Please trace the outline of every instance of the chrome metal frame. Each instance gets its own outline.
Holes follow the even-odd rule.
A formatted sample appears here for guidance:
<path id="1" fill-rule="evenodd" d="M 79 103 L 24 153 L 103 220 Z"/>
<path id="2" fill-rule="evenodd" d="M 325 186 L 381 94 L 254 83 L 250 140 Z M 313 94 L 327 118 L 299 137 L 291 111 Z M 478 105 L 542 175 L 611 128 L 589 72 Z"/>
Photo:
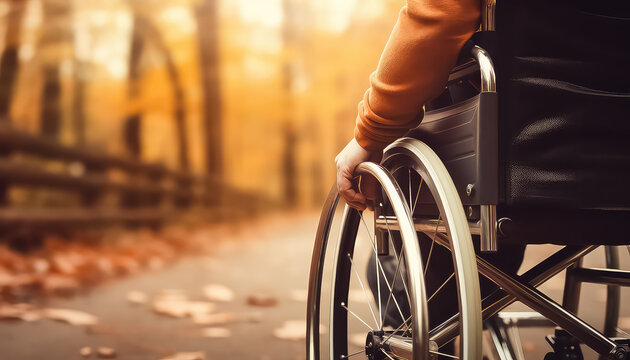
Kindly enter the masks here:
<path id="1" fill-rule="evenodd" d="M 491 58 L 487 51 L 477 45 L 472 48 L 472 54 L 479 65 L 481 76 L 481 92 L 496 92 L 496 75 L 493 63 Z"/>
<path id="2" fill-rule="evenodd" d="M 483 252 L 497 252 L 497 227 L 496 204 L 482 204 L 480 207 L 480 221 L 481 225 L 480 240 L 480 250 Z M 472 54 L 479 65 L 480 72 L 481 92 L 496 92 L 496 76 L 493 63 L 491 58 L 485 50 L 478 46 L 474 46 L 472 50 Z"/>
<path id="3" fill-rule="evenodd" d="M 516 279 L 504 273 L 478 256 L 479 271 L 486 277 L 501 287 L 482 300 L 483 320 L 488 319 L 515 301 L 521 301 L 557 325 L 563 328 L 595 351 L 602 355 L 625 359 L 627 355 L 627 350 L 543 294 L 535 288 L 545 281 L 577 262 L 584 256 L 599 246 L 594 245 L 582 247 L 566 247 L 546 259 Z M 630 271 L 603 269 L 581 269 L 575 276 L 590 282 L 615 285 L 630 286 Z M 429 342 L 435 342 L 439 346 L 452 340 L 457 334 L 457 316 L 453 316 L 435 329 L 431 330 L 429 337 Z M 438 237 L 436 241 L 441 245 L 446 246 L 445 240 Z"/>
<path id="4" fill-rule="evenodd" d="M 495 31 L 495 16 L 496 0 L 483 0 L 482 17 L 482 31 Z"/>

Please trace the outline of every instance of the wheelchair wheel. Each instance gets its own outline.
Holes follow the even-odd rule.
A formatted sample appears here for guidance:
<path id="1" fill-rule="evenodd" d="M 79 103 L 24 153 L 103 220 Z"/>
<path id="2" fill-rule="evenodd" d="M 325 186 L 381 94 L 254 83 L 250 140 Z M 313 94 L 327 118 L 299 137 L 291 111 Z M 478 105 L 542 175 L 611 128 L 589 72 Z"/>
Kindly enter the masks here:
<path id="1" fill-rule="evenodd" d="M 452 304 L 440 307 L 442 312 L 450 310 L 450 313 L 433 315 L 452 315 L 459 314 L 459 350 L 455 354 L 462 359 L 481 359 L 482 327 L 481 304 L 479 281 L 475 252 L 468 224 L 461 201 L 449 174 L 438 156 L 424 142 L 411 138 L 401 138 L 386 149 L 382 165 L 392 173 L 403 190 L 405 198 L 408 203 L 414 218 L 415 227 L 419 234 L 431 242 L 422 255 L 425 266 L 425 283 L 428 299 L 440 302 L 448 299 L 440 295 L 440 291 L 447 289 L 447 283 L 453 290 L 452 296 L 457 298 Z M 450 261 L 448 273 L 443 273 L 444 265 L 436 272 L 433 268 L 437 261 L 431 259 L 439 249 L 443 251 L 434 239 L 439 237 L 448 243 L 450 254 L 439 259 L 446 262 Z M 440 322 L 431 321 L 431 331 L 437 331 L 433 326 L 439 326 Z M 445 344 L 433 344 L 441 349 Z"/>
<path id="2" fill-rule="evenodd" d="M 359 212 L 345 205 L 341 214 L 338 210 L 338 197 L 336 188 L 332 189 L 324 208 L 318 229 L 311 267 L 307 315 L 307 359 L 340 359 L 353 358 L 388 359 L 392 358 L 422 360 L 429 359 L 428 328 L 426 309 L 426 297 L 422 277 L 422 264 L 419 256 L 418 239 L 410 216 L 409 209 L 396 183 L 389 173 L 380 166 L 373 163 L 362 163 L 356 170 L 357 174 L 376 178 L 396 221 L 405 259 L 404 264 L 407 276 L 404 280 L 405 288 L 410 314 L 405 316 L 400 306 L 400 300 L 390 296 L 391 301 L 386 304 L 379 300 L 380 296 L 373 296 L 371 292 L 393 294 L 391 290 L 404 281 L 399 274 L 395 279 L 387 276 L 377 252 L 381 250 L 377 245 L 373 232 L 374 221 L 371 214 Z M 388 306 L 395 307 L 405 319 L 396 331 L 383 327 Z M 365 263 L 373 260 L 376 271 L 376 289 L 369 288 L 370 279 L 366 278 Z M 323 274 L 326 255 L 332 255 L 329 274 Z M 325 332 L 320 322 L 328 323 L 328 336 L 323 336 Z M 328 240 L 332 233 L 336 234 L 335 242 L 329 245 Z M 359 345 L 352 339 L 358 335 L 362 337 Z M 362 298 L 356 299 L 357 290 Z M 324 276 L 331 282 L 324 281 Z"/>
<path id="3" fill-rule="evenodd" d="M 395 157 L 387 156 L 382 165 L 398 172 L 402 168 L 412 169 L 434 196 L 434 207 L 437 211 L 430 228 L 421 230 L 431 236 L 443 236 L 452 244 L 454 272 L 441 282 L 456 282 L 457 290 L 453 295 L 460 311 L 460 350 L 455 354 L 444 353 L 439 344 L 431 343 L 427 337 L 431 315 L 427 311 L 427 305 L 442 288 L 426 293 L 424 278 L 427 269 L 423 264 L 423 257 L 431 261 L 431 248 L 422 253 L 416 232 L 417 226 L 412 223 L 409 215 L 414 204 L 407 199 L 387 170 L 377 177 L 384 194 L 376 204 L 374 214 L 362 214 L 345 207 L 332 262 L 331 287 L 325 285 L 323 272 L 329 237 L 334 228 L 337 197 L 334 188 L 322 214 L 311 267 L 308 307 L 307 348 L 308 359 L 343 359 L 356 356 L 371 359 L 429 359 L 441 354 L 444 358 L 481 359 L 481 308 L 476 264 L 470 234 L 462 206 L 448 174 L 435 154 L 425 146 L 418 151 L 415 146 L 405 155 L 397 152 Z M 372 264 L 374 279 L 359 280 L 365 272 L 360 266 L 359 254 L 366 253 L 379 254 L 368 257 L 368 265 Z M 355 277 L 354 285 L 369 298 L 367 302 L 352 304 L 353 297 L 348 295 Z M 356 327 L 362 327 L 364 341 L 361 346 L 352 345 Z M 329 319 L 329 336 L 320 336 L 320 321 Z M 328 295 L 329 301 L 319 301 Z M 394 260 L 387 263 L 387 257 Z"/>

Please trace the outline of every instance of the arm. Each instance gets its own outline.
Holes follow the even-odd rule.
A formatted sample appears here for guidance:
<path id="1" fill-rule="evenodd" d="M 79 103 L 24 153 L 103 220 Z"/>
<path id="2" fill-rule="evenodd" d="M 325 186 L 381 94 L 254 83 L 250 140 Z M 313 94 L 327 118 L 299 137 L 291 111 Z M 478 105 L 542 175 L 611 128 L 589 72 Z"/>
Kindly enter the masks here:
<path id="1" fill-rule="evenodd" d="M 422 106 L 441 92 L 456 61 L 462 46 L 478 28 L 481 4 L 479 0 L 409 0 L 401 12 L 380 59 L 377 69 L 370 77 L 371 86 L 359 104 L 357 120 L 353 139 L 336 158 L 338 188 L 342 196 L 353 206 L 360 209 L 365 208 L 366 200 L 364 196 L 355 192 L 351 186 L 352 175 L 355 167 L 361 162 L 380 158 L 383 148 L 420 123 L 423 115 Z"/>

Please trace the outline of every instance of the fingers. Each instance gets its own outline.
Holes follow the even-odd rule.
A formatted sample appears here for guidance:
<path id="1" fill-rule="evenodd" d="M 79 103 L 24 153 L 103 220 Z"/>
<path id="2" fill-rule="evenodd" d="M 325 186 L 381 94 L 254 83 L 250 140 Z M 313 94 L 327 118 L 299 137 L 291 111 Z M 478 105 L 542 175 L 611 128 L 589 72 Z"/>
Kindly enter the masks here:
<path id="1" fill-rule="evenodd" d="M 372 153 L 366 150 L 359 145 L 357 141 L 353 138 L 340 153 L 336 156 L 335 161 L 337 168 L 337 184 L 338 190 L 341 196 L 346 202 L 350 206 L 358 210 L 365 210 L 367 206 L 372 207 L 366 196 L 362 185 L 358 191 L 358 187 L 353 187 L 352 183 L 355 167 L 365 161 L 378 161 L 380 158 L 380 152 Z M 368 183 L 370 191 L 375 187 Z M 371 191 L 375 194 L 377 192 Z"/>
<path id="2" fill-rule="evenodd" d="M 369 200 L 374 200 L 377 198 L 379 189 L 378 181 L 372 176 L 363 176 L 361 185 L 360 192 Z"/>
<path id="3" fill-rule="evenodd" d="M 352 186 L 352 177 L 349 177 L 342 172 L 338 172 L 337 177 L 337 184 L 338 190 L 341 196 L 346 202 L 350 206 L 356 209 L 361 211 L 365 210 L 367 198 L 362 194 L 356 191 Z"/>

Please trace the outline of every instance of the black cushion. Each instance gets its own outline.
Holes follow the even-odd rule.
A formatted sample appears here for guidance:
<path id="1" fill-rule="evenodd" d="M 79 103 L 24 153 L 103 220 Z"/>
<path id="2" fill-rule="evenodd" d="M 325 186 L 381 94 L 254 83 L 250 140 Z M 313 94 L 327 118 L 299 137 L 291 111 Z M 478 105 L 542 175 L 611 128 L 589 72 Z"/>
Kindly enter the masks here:
<path id="1" fill-rule="evenodd" d="M 528 206 L 533 205 L 573 209 L 603 209 L 630 210 L 630 8 L 630 2 L 597 1 L 546 1 L 500 0 L 497 4 L 497 43 L 493 53 L 497 69 L 499 104 L 500 159 L 502 178 L 502 202 L 509 206 Z"/>

